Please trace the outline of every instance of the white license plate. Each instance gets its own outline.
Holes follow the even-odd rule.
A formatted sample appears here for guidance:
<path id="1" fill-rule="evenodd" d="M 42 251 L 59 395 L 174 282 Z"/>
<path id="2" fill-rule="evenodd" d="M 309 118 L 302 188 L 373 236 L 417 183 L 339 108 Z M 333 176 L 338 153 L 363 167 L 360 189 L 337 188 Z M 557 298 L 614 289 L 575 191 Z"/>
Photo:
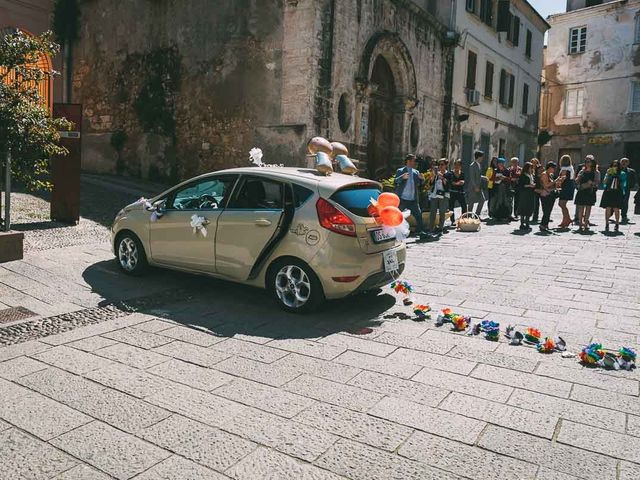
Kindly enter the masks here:
<path id="1" fill-rule="evenodd" d="M 395 231 L 388 232 L 383 229 L 376 229 L 374 230 L 370 230 L 370 232 L 372 239 L 375 244 L 383 243 L 392 240 L 396 238 Z"/>
<path id="2" fill-rule="evenodd" d="M 398 258 L 396 250 L 388 250 L 383 253 L 383 260 L 385 272 L 388 273 L 397 272 L 399 269 L 399 265 Z"/>

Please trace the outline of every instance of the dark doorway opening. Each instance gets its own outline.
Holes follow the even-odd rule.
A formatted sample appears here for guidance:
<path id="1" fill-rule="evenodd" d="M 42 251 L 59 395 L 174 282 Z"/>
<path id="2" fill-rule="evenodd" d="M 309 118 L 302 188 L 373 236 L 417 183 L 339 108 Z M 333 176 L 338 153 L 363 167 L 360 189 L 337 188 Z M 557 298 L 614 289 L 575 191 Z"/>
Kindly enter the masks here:
<path id="1" fill-rule="evenodd" d="M 474 138 L 472 134 L 468 133 L 462 133 L 462 145 L 461 158 L 463 165 L 463 171 L 465 176 L 467 176 L 469 168 L 473 159 L 473 154 Z"/>
<path id="2" fill-rule="evenodd" d="M 371 76 L 371 82 L 375 89 L 371 95 L 369 107 L 369 130 L 368 157 L 369 177 L 375 179 L 388 178 L 392 174 L 393 161 L 394 111 L 394 101 L 396 94 L 396 88 L 393 73 L 390 66 L 383 56 L 379 55 L 375 61 Z"/>

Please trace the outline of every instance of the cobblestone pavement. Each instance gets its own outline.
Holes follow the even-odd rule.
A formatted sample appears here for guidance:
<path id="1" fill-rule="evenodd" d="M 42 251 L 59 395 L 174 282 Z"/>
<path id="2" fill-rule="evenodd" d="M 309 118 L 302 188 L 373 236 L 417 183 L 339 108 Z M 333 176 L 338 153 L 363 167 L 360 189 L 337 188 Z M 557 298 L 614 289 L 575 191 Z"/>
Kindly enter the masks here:
<path id="1" fill-rule="evenodd" d="M 511 347 L 503 337 L 498 343 L 450 332 L 450 327 L 412 321 L 411 310 L 387 292 L 376 297 L 358 297 L 330 304 L 323 312 L 305 317 L 287 316 L 271 306 L 263 292 L 203 278 L 156 270 L 137 281 L 119 274 L 102 235 L 64 248 L 32 249 L 23 261 L 0 265 L 0 302 L 7 306 L 23 306 L 38 315 L 20 322 L 24 329 L 0 324 L 0 337 L 13 344 L 0 349 L 0 479 L 304 479 L 403 480 L 444 479 L 633 480 L 640 476 L 640 373 L 587 368 L 558 354 L 544 355 L 529 347 Z M 415 286 L 414 301 L 502 323 L 538 327 L 546 335 L 561 334 L 572 352 L 594 339 L 611 348 L 640 346 L 640 225 L 623 226 L 621 236 L 583 235 L 563 231 L 549 236 L 515 234 L 513 225 L 494 225 L 476 234 L 450 233 L 437 243 L 409 244 L 409 266 L 404 278 Z M 601 230 L 604 221 L 599 210 L 594 217 Z"/>

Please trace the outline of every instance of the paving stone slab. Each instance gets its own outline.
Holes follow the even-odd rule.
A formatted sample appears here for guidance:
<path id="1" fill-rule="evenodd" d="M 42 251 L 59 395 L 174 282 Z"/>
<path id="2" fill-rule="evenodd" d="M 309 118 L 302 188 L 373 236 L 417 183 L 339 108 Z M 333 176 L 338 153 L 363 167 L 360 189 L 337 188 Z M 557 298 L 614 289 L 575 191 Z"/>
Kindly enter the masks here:
<path id="1" fill-rule="evenodd" d="M 183 416 L 209 425 L 223 428 L 237 416 L 246 414 L 249 407 L 197 389 L 181 384 L 174 384 L 159 390 L 144 399 L 147 402 Z"/>
<path id="2" fill-rule="evenodd" d="M 496 426 L 489 425 L 478 442 L 478 446 L 502 455 L 508 456 L 539 465 L 543 465 L 547 468 L 574 476 L 584 480 L 593 480 L 612 479 L 616 478 L 616 460 L 606 456 L 559 443 L 552 442 L 548 440 Z"/>
<path id="3" fill-rule="evenodd" d="M 523 480 L 536 478 L 537 467 L 535 465 L 511 458 L 492 453 L 474 446 L 470 446 L 444 438 L 422 432 L 417 431 L 402 445 L 398 452 L 402 456 L 433 466 L 452 473 L 476 480 Z"/>
<path id="4" fill-rule="evenodd" d="M 128 344 L 120 343 L 116 343 L 93 352 L 95 355 L 115 361 L 133 367 L 141 369 L 146 369 L 162 363 L 167 362 L 170 358 L 152 351 L 133 346 Z"/>
<path id="5" fill-rule="evenodd" d="M 254 443 L 223 431 L 178 415 L 174 415 L 142 431 L 140 435 L 150 442 L 172 451 L 188 459 L 217 471 L 222 472 L 253 451 L 258 446 Z"/>
<path id="6" fill-rule="evenodd" d="M 420 366 L 409 363 L 401 363 L 389 357 L 384 358 L 351 351 L 347 351 L 335 359 L 335 362 L 389 375 L 397 376 L 401 378 L 410 378 L 420 370 Z"/>
<path id="7" fill-rule="evenodd" d="M 348 440 L 341 440 L 332 447 L 328 452 L 315 462 L 316 465 L 353 480 L 459 480 L 464 478 L 424 464 L 406 459 L 395 454 L 387 453 L 359 443 Z"/>
<path id="8" fill-rule="evenodd" d="M 62 404 L 48 398 L 38 393 L 33 392 L 4 402 L 0 405 L 0 417 L 14 425 L 46 441 L 80 426 L 90 422 L 91 418 Z"/>
<path id="9" fill-rule="evenodd" d="M 316 404 L 295 417 L 296 421 L 330 433 L 392 452 L 405 440 L 412 434 L 412 429 L 365 414 L 359 413 L 343 408 L 327 404 Z"/>
<path id="10" fill-rule="evenodd" d="M 87 372 L 84 376 L 96 382 L 108 387 L 125 392 L 139 398 L 152 395 L 157 392 L 162 391 L 170 386 L 171 382 L 162 378 L 144 371 L 121 364 L 113 363 L 103 368 Z"/>
<path id="11" fill-rule="evenodd" d="M 433 329 L 429 330 L 421 336 L 421 340 L 432 342 L 442 345 L 442 348 L 448 348 L 447 352 L 457 346 L 481 351 L 495 351 L 498 346 L 497 342 L 488 341 L 482 337 L 470 337 L 463 333 L 452 332 L 451 330 L 446 330 L 447 327 L 443 327 L 437 330 Z"/>
<path id="12" fill-rule="evenodd" d="M 320 342 L 326 344 L 344 348 L 349 350 L 376 356 L 385 357 L 391 353 L 397 348 L 393 345 L 387 344 L 366 339 L 342 334 L 338 332 L 338 334 L 329 335 L 320 339 Z"/>
<path id="13" fill-rule="evenodd" d="M 32 358 L 52 366 L 60 368 L 76 374 L 82 374 L 103 367 L 107 366 L 113 362 L 89 353 L 87 353 L 64 345 L 60 345 L 49 349 L 40 353 L 32 355 Z"/>
<path id="14" fill-rule="evenodd" d="M 340 406 L 357 411 L 366 411 L 377 403 L 383 398 L 382 394 L 377 393 L 354 386 L 337 383 L 323 379 L 304 374 L 284 386 L 287 391 L 292 392 L 305 397 Z"/>
<path id="15" fill-rule="evenodd" d="M 349 385 L 351 385 L 382 394 L 404 399 L 429 406 L 436 406 L 448 395 L 449 391 L 436 387 L 414 381 L 368 371 L 364 371 L 349 381 Z"/>
<path id="16" fill-rule="evenodd" d="M 225 340 L 225 337 L 216 336 L 212 333 L 198 330 L 183 326 L 176 326 L 159 332 L 160 335 L 185 342 L 204 347 L 208 347 Z"/>
<path id="17" fill-rule="evenodd" d="M 47 480 L 58 474 L 68 470 L 78 464 L 78 460 L 60 451 L 48 444 L 26 434 L 14 428 L 0 432 L 0 473 L 8 480 L 20 479 L 39 480 Z"/>
<path id="18" fill-rule="evenodd" d="M 539 471 L 536 480 L 580 480 L 578 477 L 546 468 L 542 467 Z"/>
<path id="19" fill-rule="evenodd" d="M 563 399 L 525 390 L 516 389 L 509 399 L 508 404 L 516 406 L 520 408 L 558 417 L 593 426 L 624 433 L 625 427 L 625 416 L 624 412 L 620 412 L 613 409 L 603 408 L 571 400 Z"/>
<path id="20" fill-rule="evenodd" d="M 172 456 L 155 465 L 148 470 L 135 477 L 135 480 L 224 480 L 229 478 L 210 469 L 191 461 L 176 455 Z"/>
<path id="21" fill-rule="evenodd" d="M 105 337 L 119 342 L 128 344 L 142 348 L 149 349 L 163 345 L 171 342 L 172 340 L 166 336 L 144 331 L 132 327 L 113 331 L 102 334 Z M 173 327 L 177 329 L 181 327 Z"/>
<path id="22" fill-rule="evenodd" d="M 233 355 L 258 361 L 265 363 L 271 363 L 288 355 L 288 351 L 284 351 L 273 347 L 278 345 L 271 346 L 267 346 L 254 343 L 233 338 L 229 338 L 210 347 L 210 349 L 232 356 Z"/>
<path id="23" fill-rule="evenodd" d="M 577 372 L 573 369 L 549 364 L 545 364 L 539 366 L 536 372 L 539 375 L 584 385 L 609 391 L 627 395 L 638 396 L 640 392 L 640 385 L 638 380 L 633 380 L 615 377 L 592 368 L 582 368 Z"/>
<path id="24" fill-rule="evenodd" d="M 71 347 L 87 352 L 93 352 L 96 350 L 118 343 L 114 340 L 99 336 L 92 336 L 94 337 L 89 337 L 66 344 L 67 346 Z"/>
<path id="25" fill-rule="evenodd" d="M 345 347 L 331 345 L 304 339 L 276 339 L 266 345 L 268 346 L 291 352 L 314 357 L 324 360 L 331 360 L 347 350 Z"/>
<path id="26" fill-rule="evenodd" d="M 304 373 L 317 377 L 336 382 L 346 383 L 363 370 L 359 368 L 339 364 L 334 362 L 330 362 L 307 356 L 292 353 L 274 363 L 274 365 L 293 372 Z"/>
<path id="27" fill-rule="evenodd" d="M 458 393 L 453 391 L 442 403 L 439 408 L 455 413 L 516 430 L 526 431 L 530 434 L 550 439 L 552 438 L 559 418 L 518 408 L 500 403 L 486 400 Z"/>
<path id="28" fill-rule="evenodd" d="M 152 351 L 187 362 L 206 367 L 210 367 L 231 357 L 234 354 L 219 351 L 197 345 L 177 340 L 153 349 Z"/>
<path id="29" fill-rule="evenodd" d="M 0 363 L 0 377 L 9 380 L 14 380 L 34 372 L 48 368 L 47 364 L 35 360 L 27 357 L 17 357 Z"/>
<path id="30" fill-rule="evenodd" d="M 219 363 L 214 366 L 215 369 L 236 376 L 273 386 L 279 387 L 292 380 L 300 375 L 300 371 L 294 368 L 290 368 L 289 366 L 275 362 L 271 364 L 267 364 L 239 357 L 233 357 Z"/>
<path id="31" fill-rule="evenodd" d="M 125 480 L 131 478 L 170 456 L 170 453 L 131 435 L 122 432 L 101 422 L 95 421 L 49 441 L 55 446 L 81 460 L 119 479 Z"/>
<path id="32" fill-rule="evenodd" d="M 203 390 L 210 391 L 230 382 L 235 377 L 212 369 L 174 359 L 172 359 L 167 362 L 151 367 L 147 371 L 165 379 L 184 384 Z"/>
<path id="33" fill-rule="evenodd" d="M 617 433 L 563 420 L 558 437 L 558 442 L 574 446 L 580 448 L 587 449 L 617 458 L 637 463 L 640 463 L 640 438 L 624 434 Z M 591 441 L 595 438 L 599 440 L 596 442 Z"/>
<path id="34" fill-rule="evenodd" d="M 28 342 L 21 343 L 0 348 L 0 362 L 6 361 L 16 357 L 37 354 L 52 347 L 45 343 L 37 341 L 30 341 Z"/>
<path id="35" fill-rule="evenodd" d="M 249 455 L 232 468 L 227 471 L 228 475 L 237 480 L 271 479 L 286 480 L 338 480 L 344 478 L 306 463 L 305 464 L 283 454 L 261 447 Z"/>
<path id="36" fill-rule="evenodd" d="M 534 391 L 543 391 L 551 395 L 564 398 L 568 398 L 571 390 L 571 383 L 564 381 L 543 377 L 538 375 L 515 371 L 508 369 L 479 364 L 477 368 L 471 374 L 472 377 L 502 385 Z"/>
<path id="37" fill-rule="evenodd" d="M 440 370 L 449 371 L 464 375 L 468 375 L 472 371 L 476 364 L 475 362 L 443 355 L 433 354 L 427 352 L 403 348 L 399 348 L 387 357 L 401 364 L 410 364 L 422 366 L 428 366 Z"/>
<path id="38" fill-rule="evenodd" d="M 72 468 L 54 477 L 52 480 L 111 480 L 113 477 L 99 471 L 86 465 L 82 464 Z"/>
<path id="39" fill-rule="evenodd" d="M 500 348 L 507 345 L 501 344 L 496 351 L 480 351 L 458 346 L 451 350 L 448 354 L 448 356 L 467 360 L 471 362 L 481 363 L 530 373 L 534 371 L 538 363 L 539 357 L 538 351 L 534 353 L 538 354 L 537 358 L 527 358 L 523 356 L 512 355 L 516 349 L 512 347 L 508 350 L 500 351 Z M 466 374 L 469 372 L 459 371 L 455 372 L 455 369 L 450 369 L 456 373 Z"/>
<path id="40" fill-rule="evenodd" d="M 439 388 L 458 392 L 498 402 L 506 402 L 513 391 L 512 387 L 498 384 L 474 378 L 425 367 L 416 375 L 411 379 L 417 382 Z"/>
<path id="41" fill-rule="evenodd" d="M 637 480 L 640 476 L 640 465 L 627 462 L 621 462 L 619 470 L 619 480 Z"/>
<path id="42" fill-rule="evenodd" d="M 368 412 L 371 415 L 423 431 L 469 444 L 474 444 L 485 426 L 485 422 L 467 417 L 400 399 L 386 397 Z"/>
<path id="43" fill-rule="evenodd" d="M 238 378 L 216 389 L 212 392 L 216 395 L 288 418 L 291 418 L 317 402 L 309 398 L 266 385 Z"/>
<path id="44" fill-rule="evenodd" d="M 241 414 L 236 416 L 230 421 L 225 423 L 224 430 L 260 444 L 268 446 L 288 455 L 311 462 L 317 458 L 338 440 L 337 436 L 299 422 L 252 408 L 248 408 Z"/>
<path id="45" fill-rule="evenodd" d="M 444 344 L 432 339 L 418 338 L 416 337 L 429 330 L 425 327 L 420 327 L 419 333 L 415 333 L 415 336 L 410 336 L 408 332 L 402 333 L 387 331 L 376 337 L 376 341 L 399 347 L 424 351 L 436 354 L 445 354 L 450 351 L 453 347 L 450 343 Z M 387 322 L 382 327 L 385 329 L 393 328 L 393 331 L 397 329 L 396 324 Z M 403 323 L 401 332 L 407 328 Z"/>
<path id="46" fill-rule="evenodd" d="M 176 326 L 176 322 L 165 320 L 153 319 L 146 322 L 138 324 L 135 327 L 136 329 L 151 333 L 157 333 L 168 329 Z"/>

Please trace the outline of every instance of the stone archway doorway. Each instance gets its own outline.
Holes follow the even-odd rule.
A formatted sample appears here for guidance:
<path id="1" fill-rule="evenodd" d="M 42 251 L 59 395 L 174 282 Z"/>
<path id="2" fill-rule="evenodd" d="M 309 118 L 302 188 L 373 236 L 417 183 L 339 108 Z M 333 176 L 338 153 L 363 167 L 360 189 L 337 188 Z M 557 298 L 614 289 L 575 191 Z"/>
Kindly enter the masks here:
<path id="1" fill-rule="evenodd" d="M 389 177 L 391 161 L 393 157 L 394 129 L 394 102 L 396 95 L 396 87 L 393 73 L 389 64 L 382 55 L 378 55 L 374 63 L 371 76 L 372 91 L 369 101 L 369 140 L 367 148 L 369 177 L 375 179 Z"/>

